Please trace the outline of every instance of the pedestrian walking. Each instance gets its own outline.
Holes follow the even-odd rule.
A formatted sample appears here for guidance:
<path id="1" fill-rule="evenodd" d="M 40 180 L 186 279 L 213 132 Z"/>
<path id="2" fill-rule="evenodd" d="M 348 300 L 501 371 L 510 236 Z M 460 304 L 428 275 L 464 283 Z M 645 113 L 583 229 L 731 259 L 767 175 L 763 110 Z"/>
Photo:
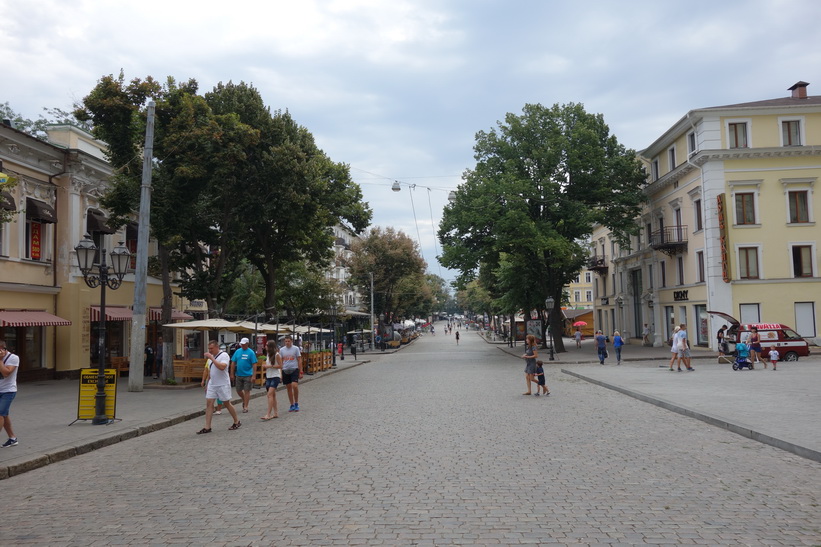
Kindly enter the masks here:
<path id="1" fill-rule="evenodd" d="M 777 363 L 780 358 L 780 354 L 773 345 L 770 350 L 768 355 L 772 365 L 773 370 L 777 370 Z"/>
<path id="2" fill-rule="evenodd" d="M 523 395 L 531 395 L 531 384 L 535 382 L 536 364 L 538 358 L 538 354 L 536 346 L 536 340 L 534 335 L 531 334 L 526 336 L 526 340 L 525 353 L 520 357 L 526 360 L 525 374 L 526 378 L 527 390 Z"/>
<path id="3" fill-rule="evenodd" d="M 644 326 L 642 334 L 643 336 L 643 345 L 647 346 L 650 345 L 649 335 L 650 333 L 650 329 L 647 323 L 645 323 Z"/>
<path id="4" fill-rule="evenodd" d="M 613 344 L 614 349 L 616 353 L 617 361 L 617 365 L 621 365 L 621 355 L 622 347 L 624 344 L 623 338 L 620 336 L 620 332 L 617 330 L 614 331 Z"/>
<path id="5" fill-rule="evenodd" d="M 201 385 L 207 390 L 207 384 L 210 377 L 210 361 L 206 359 L 204 367 L 201 381 Z M 223 406 L 223 402 L 218 398 L 215 402 L 215 407 L 214 414 L 219 415 L 222 413 Z"/>
<path id="6" fill-rule="evenodd" d="M 577 350 L 581 348 L 582 334 L 580 328 L 581 327 L 576 327 L 576 330 L 574 334 L 574 338 L 576 343 Z"/>
<path id="7" fill-rule="evenodd" d="M 144 352 L 145 356 L 144 361 L 144 376 L 150 376 L 153 374 L 154 364 L 154 351 L 149 342 L 145 344 Z"/>
<path id="8" fill-rule="evenodd" d="M 7 441 L 0 446 L 5 447 L 10 447 L 18 445 L 18 440 L 13 430 L 12 423 L 9 416 L 10 406 L 16 396 L 17 390 L 17 374 L 19 367 L 19 357 L 7 349 L 5 340 L 0 340 L 0 376 L 3 376 L 0 380 L 0 425 L 5 431 L 8 437 Z"/>
<path id="9" fill-rule="evenodd" d="M 598 356 L 601 365 L 605 365 L 605 360 L 608 356 L 606 346 L 607 339 L 603 334 L 601 330 L 597 330 L 596 333 L 595 338 Z"/>
<path id="10" fill-rule="evenodd" d="M 458 346 L 459 345 L 460 335 L 459 331 L 457 330 L 455 334 L 456 345 Z"/>
<path id="11" fill-rule="evenodd" d="M 683 322 L 679 327 L 679 329 L 674 338 L 674 343 L 677 351 L 678 363 L 677 371 L 682 372 L 681 364 L 684 363 L 687 371 L 695 371 L 691 366 L 691 358 L 689 342 L 686 329 L 686 325 Z"/>
<path id="12" fill-rule="evenodd" d="M 724 356 L 726 352 L 725 343 L 725 332 L 728 326 L 724 325 L 717 331 L 716 335 L 718 352 L 718 357 Z"/>
<path id="13" fill-rule="evenodd" d="M 298 383 L 303 375 L 303 369 L 301 353 L 300 349 L 293 345 L 293 340 L 290 335 L 284 338 L 285 347 L 280 348 L 279 353 L 281 357 L 282 367 L 282 380 L 286 388 L 290 403 L 289 412 L 300 412 Z"/>
<path id="14" fill-rule="evenodd" d="M 265 388 L 267 393 L 268 411 L 261 419 L 267 421 L 278 417 L 278 408 L 276 398 L 276 390 L 281 381 L 282 360 L 278 350 L 279 349 L 275 340 L 269 340 L 266 347 L 267 358 L 263 366 L 266 375 Z"/>
<path id="15" fill-rule="evenodd" d="M 238 430 L 242 425 L 235 408 L 231 402 L 232 397 L 229 371 L 230 359 L 227 353 L 219 350 L 219 343 L 215 340 L 211 340 L 208 345 L 209 351 L 204 354 L 209 370 L 206 391 L 205 427 L 196 434 L 207 434 L 212 432 L 211 424 L 215 400 L 221 399 L 233 420 L 233 425 L 228 430 Z"/>
<path id="16" fill-rule="evenodd" d="M 549 395 L 550 391 L 546 385 L 546 379 L 544 370 L 543 365 L 543 361 L 537 359 L 536 364 L 536 371 L 535 376 L 537 383 L 537 390 L 535 394 L 536 396 L 540 396 L 540 388 L 545 396 Z"/>
<path id="17" fill-rule="evenodd" d="M 256 367 L 257 359 L 255 351 L 249 348 L 249 338 L 242 338 L 240 342 L 240 348 L 236 350 L 231 358 L 231 379 L 235 378 L 237 391 L 242 400 L 242 412 L 247 413 L 249 409 L 250 396 L 254 378 L 256 377 Z"/>
<path id="18" fill-rule="evenodd" d="M 767 363 L 761 358 L 762 352 L 762 347 L 760 341 L 760 336 L 756 327 L 751 327 L 750 332 L 751 332 L 749 340 L 750 350 L 752 355 L 752 359 L 751 359 L 754 364 L 758 362 L 762 363 L 765 369 L 767 368 Z"/>
<path id="19" fill-rule="evenodd" d="M 676 326 L 672 335 L 669 341 L 671 347 L 671 351 L 672 355 L 669 364 L 669 370 L 673 372 L 673 365 L 677 363 L 680 369 L 680 364 L 678 355 L 677 342 L 677 335 L 681 327 Z"/>

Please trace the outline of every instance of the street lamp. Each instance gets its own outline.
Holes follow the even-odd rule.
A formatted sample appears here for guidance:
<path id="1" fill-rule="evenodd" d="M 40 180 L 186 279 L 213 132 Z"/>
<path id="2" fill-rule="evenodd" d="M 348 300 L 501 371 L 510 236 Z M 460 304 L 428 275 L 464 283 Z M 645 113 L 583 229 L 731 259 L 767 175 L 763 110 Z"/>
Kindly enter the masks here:
<path id="1" fill-rule="evenodd" d="M 550 353 L 549 360 L 552 361 L 554 360 L 554 345 L 553 334 L 550 319 L 555 303 L 554 297 L 548 296 L 545 301 L 545 306 L 547 313 L 547 317 L 548 327 L 550 338 Z"/>
<path id="2" fill-rule="evenodd" d="M 91 424 L 98 425 L 110 423 L 105 412 L 106 401 L 105 382 L 105 348 L 106 316 L 106 287 L 114 290 L 118 289 L 128 268 L 131 254 L 121 241 L 117 247 L 111 251 L 111 268 L 106 263 L 106 249 L 100 249 L 100 263 L 97 267 L 97 273 L 93 273 L 95 256 L 98 249 L 89 235 L 85 235 L 84 239 L 75 247 L 79 269 L 83 275 L 84 282 L 91 288 L 101 287 L 100 308 L 100 319 L 98 329 L 98 343 L 99 347 L 97 385 L 97 391 L 95 397 L 95 415 Z"/>
<path id="3" fill-rule="evenodd" d="M 337 309 L 335 301 L 331 309 L 331 342 L 332 364 L 332 368 L 337 368 L 336 359 L 336 354 L 337 350 L 336 345 L 336 319 Z"/>

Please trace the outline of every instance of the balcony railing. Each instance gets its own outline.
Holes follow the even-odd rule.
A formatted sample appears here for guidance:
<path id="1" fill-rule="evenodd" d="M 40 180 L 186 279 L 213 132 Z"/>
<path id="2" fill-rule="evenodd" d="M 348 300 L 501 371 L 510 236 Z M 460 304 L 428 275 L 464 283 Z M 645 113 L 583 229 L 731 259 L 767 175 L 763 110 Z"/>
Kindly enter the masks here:
<path id="1" fill-rule="evenodd" d="M 679 225 L 665 227 L 657 231 L 651 233 L 650 240 L 650 247 L 669 256 L 673 256 L 682 252 L 687 249 L 687 225 Z"/>
<path id="2" fill-rule="evenodd" d="M 589 257 L 588 262 L 587 269 L 594 271 L 601 275 L 607 274 L 608 268 L 608 264 L 606 256 L 602 255 L 596 255 Z"/>

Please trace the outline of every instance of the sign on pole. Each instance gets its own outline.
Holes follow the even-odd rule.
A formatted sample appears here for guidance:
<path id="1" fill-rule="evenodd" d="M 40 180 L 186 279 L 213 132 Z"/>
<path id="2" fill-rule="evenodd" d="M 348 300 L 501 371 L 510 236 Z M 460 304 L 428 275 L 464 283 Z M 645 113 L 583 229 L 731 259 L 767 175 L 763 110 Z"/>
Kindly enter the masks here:
<path id="1" fill-rule="evenodd" d="M 98 369 L 81 369 L 80 374 L 80 379 L 78 403 L 77 420 L 90 420 L 94 418 L 96 414 L 95 401 L 95 396 L 97 392 L 97 385 Z M 106 394 L 105 416 L 111 420 L 115 419 L 116 407 L 117 369 L 105 369 L 105 385 L 104 390 Z"/>

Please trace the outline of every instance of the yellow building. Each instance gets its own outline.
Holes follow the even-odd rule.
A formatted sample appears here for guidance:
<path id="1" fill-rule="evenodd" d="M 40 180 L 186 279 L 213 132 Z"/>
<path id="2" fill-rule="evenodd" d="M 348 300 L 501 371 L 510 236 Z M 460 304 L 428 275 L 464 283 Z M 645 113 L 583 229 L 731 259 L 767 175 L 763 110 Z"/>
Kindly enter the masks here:
<path id="1" fill-rule="evenodd" d="M 17 186 L 3 194 L 0 206 L 12 212 L 12 221 L 0 224 L 0 336 L 21 359 L 18 380 L 23 381 L 76 375 L 80 369 L 97 363 L 97 331 L 101 290 L 87 287 L 77 265 L 75 247 L 87 233 L 98 246 L 110 251 L 121 241 L 133 252 L 136 248 L 137 227 L 134 223 L 115 231 L 108 226 L 106 214 L 99 202 L 112 172 L 102 153 L 104 144 L 76 126 L 64 125 L 49 127 L 47 140 L 36 138 L 5 123 L 0 126 L 0 171 L 17 179 Z M 120 289 L 106 291 L 107 309 L 106 358 L 129 355 L 131 308 L 134 296 L 133 274 L 127 274 Z M 157 326 L 162 297 L 160 280 L 149 278 L 147 292 L 149 328 Z M 175 296 L 174 306 L 182 309 L 184 303 Z M 152 241 L 148 255 L 156 254 L 156 246 Z M 156 345 L 156 339 L 149 336 L 147 340 Z"/>
<path id="2" fill-rule="evenodd" d="M 814 212 L 821 204 L 813 189 L 821 171 L 821 96 L 808 96 L 805 81 L 789 87 L 790 97 L 691 110 L 640 154 L 649 174 L 646 190 L 648 200 L 640 219 L 641 235 L 632 239 L 630 248 L 620 248 L 601 226 L 594 232 L 589 269 L 597 274 L 594 283 L 596 319 L 607 330 L 618 329 L 630 337 L 640 337 L 645 323 L 652 328 L 654 345 L 660 345 L 671 336 L 674 325 L 686 322 L 691 343 L 716 348 L 715 333 L 724 322 L 707 311 L 722 311 L 744 322 L 787 323 L 812 342 L 817 336 L 817 302 L 821 289 L 817 248 L 818 233 Z"/>

